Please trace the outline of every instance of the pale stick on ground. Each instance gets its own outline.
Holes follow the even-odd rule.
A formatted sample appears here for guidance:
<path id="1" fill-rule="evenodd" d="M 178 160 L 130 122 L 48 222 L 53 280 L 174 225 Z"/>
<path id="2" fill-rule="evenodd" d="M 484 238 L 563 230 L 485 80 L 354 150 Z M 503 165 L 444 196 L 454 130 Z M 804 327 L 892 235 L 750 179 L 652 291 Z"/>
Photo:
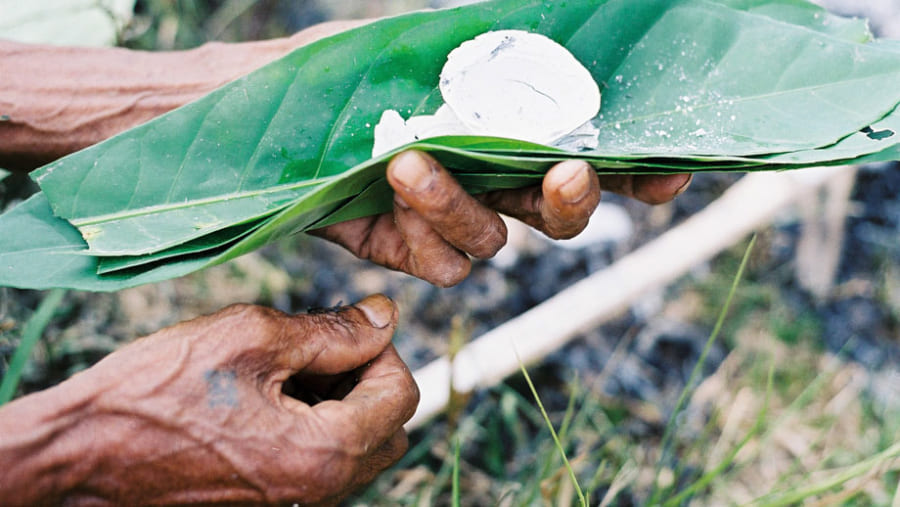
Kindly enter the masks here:
<path id="1" fill-rule="evenodd" d="M 585 279 L 529 311 L 483 335 L 459 351 L 453 364 L 454 391 L 462 393 L 492 386 L 519 371 L 520 360 L 527 365 L 538 361 L 580 334 L 621 313 L 644 294 L 673 282 L 695 266 L 710 259 L 772 221 L 789 205 L 852 168 L 844 167 L 823 167 L 796 171 L 755 173 L 745 176 L 705 209 L 648 244 L 618 261 L 608 268 Z M 417 428 L 444 410 L 450 395 L 451 364 L 447 358 L 440 358 L 413 373 L 422 393 L 420 406 L 406 429 Z"/>

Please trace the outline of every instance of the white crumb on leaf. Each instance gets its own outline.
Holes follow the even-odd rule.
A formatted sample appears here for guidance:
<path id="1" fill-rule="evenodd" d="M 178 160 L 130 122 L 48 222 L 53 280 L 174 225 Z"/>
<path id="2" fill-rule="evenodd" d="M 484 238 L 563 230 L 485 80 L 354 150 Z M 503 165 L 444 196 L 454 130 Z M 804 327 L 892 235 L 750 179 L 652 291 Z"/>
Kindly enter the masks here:
<path id="1" fill-rule="evenodd" d="M 590 73 L 567 49 L 543 35 L 515 30 L 507 30 L 486 33 L 464 43 L 450 54 L 440 77 L 440 88 L 445 104 L 433 115 L 414 116 L 405 121 L 397 111 L 386 110 L 375 130 L 373 158 L 414 141 L 445 135 L 474 135 L 510 138 L 576 151 L 597 148 L 599 131 L 590 121 L 599 113 L 601 99 L 600 90 Z"/>

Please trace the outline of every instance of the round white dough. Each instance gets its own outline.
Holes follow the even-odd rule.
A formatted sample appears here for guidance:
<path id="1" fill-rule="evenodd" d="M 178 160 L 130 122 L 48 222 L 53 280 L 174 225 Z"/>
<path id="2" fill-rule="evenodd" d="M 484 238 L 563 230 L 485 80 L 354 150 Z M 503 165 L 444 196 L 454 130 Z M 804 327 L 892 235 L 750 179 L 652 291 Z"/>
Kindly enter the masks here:
<path id="1" fill-rule="evenodd" d="M 524 140 L 542 144 L 551 144 L 593 119 L 599 113 L 601 98 L 600 90 L 590 73 L 565 47 L 542 35 L 516 30 L 506 30 L 485 33 L 465 43 L 450 53 L 440 78 L 440 87 L 444 100 L 464 125 L 475 134 Z"/>

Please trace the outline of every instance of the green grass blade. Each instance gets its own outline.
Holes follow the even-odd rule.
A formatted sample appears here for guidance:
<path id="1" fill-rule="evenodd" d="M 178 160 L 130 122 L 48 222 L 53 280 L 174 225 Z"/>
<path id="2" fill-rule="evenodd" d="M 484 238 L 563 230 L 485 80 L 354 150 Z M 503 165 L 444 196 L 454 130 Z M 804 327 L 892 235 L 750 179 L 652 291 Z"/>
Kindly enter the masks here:
<path id="1" fill-rule="evenodd" d="M 20 343 L 0 384 L 0 405 L 7 403 L 13 398 L 18 387 L 22 372 L 28 360 L 35 345 L 36 345 L 60 304 L 66 292 L 65 290 L 57 289 L 50 292 L 43 300 L 34 314 L 25 325 Z"/>
<path id="2" fill-rule="evenodd" d="M 900 443 L 897 443 L 878 454 L 866 460 L 845 468 L 826 479 L 816 483 L 780 494 L 773 494 L 759 499 L 752 504 L 763 507 L 779 507 L 797 504 L 842 485 L 853 479 L 869 474 L 879 469 L 889 467 L 900 458 Z"/>
<path id="3" fill-rule="evenodd" d="M 575 417 L 575 411 L 576 401 L 579 395 L 578 375 L 577 371 L 570 385 L 571 392 L 570 394 L 566 411 L 560 428 L 559 435 L 562 440 L 566 440 L 569 429 Z"/>
<path id="4" fill-rule="evenodd" d="M 454 444 L 454 460 L 452 474 L 452 505 L 455 507 L 461 507 L 460 475 L 460 467 L 461 457 L 460 459 L 461 446 L 459 438 L 457 437 Z"/>
<path id="5" fill-rule="evenodd" d="M 661 444 L 661 456 L 656 468 L 653 488 L 651 494 L 649 504 L 658 504 L 661 492 L 658 486 L 665 455 L 668 451 L 673 437 L 677 418 L 684 409 L 687 402 L 694 389 L 694 385 L 699 378 L 707 357 L 720 333 L 730 309 L 733 298 L 742 279 L 757 239 L 754 235 L 745 251 L 742 261 L 734 278 L 730 289 L 713 330 L 710 335 L 698 360 L 694 367 L 688 380 L 676 404 L 665 430 Z"/>
<path id="6" fill-rule="evenodd" d="M 550 432 L 556 447 L 563 461 L 579 499 L 580 505 L 583 507 L 587 506 L 586 498 L 579 484 L 575 473 L 567 456 L 555 429 L 546 411 L 527 370 L 520 360 L 520 368 L 532 394 L 539 408 L 545 422 Z"/>
<path id="7" fill-rule="evenodd" d="M 597 467 L 590 481 L 586 490 L 586 498 L 593 498 L 593 493 L 601 484 L 603 477 L 607 470 L 609 466 L 609 462 L 607 460 L 603 459 Z"/>
<path id="8" fill-rule="evenodd" d="M 733 447 L 726 457 L 715 467 L 680 493 L 665 502 L 665 507 L 674 507 L 680 505 L 686 500 L 704 488 L 734 464 L 734 460 L 740 452 L 753 438 L 759 434 L 765 424 L 774 383 L 775 364 L 773 360 L 770 364 L 767 380 L 766 393 L 763 406 L 758 415 L 753 427 L 737 445 Z"/>

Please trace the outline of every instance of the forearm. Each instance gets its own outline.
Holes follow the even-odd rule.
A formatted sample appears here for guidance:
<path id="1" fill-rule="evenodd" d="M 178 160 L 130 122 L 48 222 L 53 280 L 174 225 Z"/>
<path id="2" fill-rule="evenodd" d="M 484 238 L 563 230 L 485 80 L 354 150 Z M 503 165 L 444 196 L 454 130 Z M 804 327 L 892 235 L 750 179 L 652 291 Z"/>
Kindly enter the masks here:
<path id="1" fill-rule="evenodd" d="M 286 39 L 236 45 L 212 44 L 188 51 L 152 53 L 114 48 L 76 48 L 18 44 L 0 40 L 0 152 L 0 167 L 27 170 L 93 144 L 189 102 L 287 52 L 289 46 Z"/>
<path id="2" fill-rule="evenodd" d="M 65 389 L 64 385 L 22 398 L 0 408 L 0 471 L 0 505 L 17 505 L 59 504 L 84 478 L 93 465 L 95 447 L 103 437 L 97 434 L 97 425 L 89 426 L 84 414 L 91 401 L 90 396 Z"/>
<path id="3" fill-rule="evenodd" d="M 17 170 L 29 170 L 60 157 L 96 143 L 203 96 L 216 88 L 284 55 L 294 48 L 363 23 L 359 21 L 323 23 L 287 38 L 234 44 L 212 43 L 191 50 L 167 52 L 150 52 L 113 48 L 80 48 L 22 44 L 0 40 L 0 167 Z"/>

